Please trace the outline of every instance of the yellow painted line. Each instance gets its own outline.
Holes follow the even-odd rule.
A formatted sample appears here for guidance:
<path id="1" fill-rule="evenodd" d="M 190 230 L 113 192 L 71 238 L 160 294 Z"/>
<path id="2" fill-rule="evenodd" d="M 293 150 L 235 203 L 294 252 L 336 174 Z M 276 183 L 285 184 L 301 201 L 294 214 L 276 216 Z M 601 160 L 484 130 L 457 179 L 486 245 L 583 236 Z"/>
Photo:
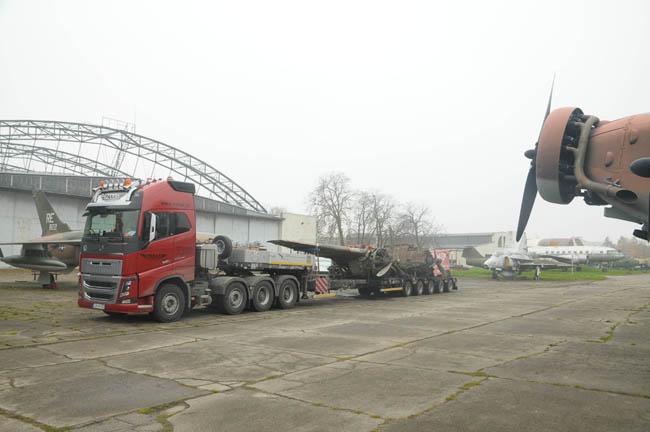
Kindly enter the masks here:
<path id="1" fill-rule="evenodd" d="M 314 298 L 316 299 L 323 298 L 327 298 L 336 296 L 336 294 L 334 293 L 326 293 L 328 294 L 323 294 L 315 295 Z"/>
<path id="2" fill-rule="evenodd" d="M 380 289 L 381 292 L 390 292 L 401 291 L 404 289 L 401 287 L 398 287 L 394 288 L 390 288 Z"/>
<path id="3" fill-rule="evenodd" d="M 310 267 L 313 265 L 312 264 L 301 262 L 271 262 L 268 264 L 273 265 L 284 265 L 297 266 Z"/>

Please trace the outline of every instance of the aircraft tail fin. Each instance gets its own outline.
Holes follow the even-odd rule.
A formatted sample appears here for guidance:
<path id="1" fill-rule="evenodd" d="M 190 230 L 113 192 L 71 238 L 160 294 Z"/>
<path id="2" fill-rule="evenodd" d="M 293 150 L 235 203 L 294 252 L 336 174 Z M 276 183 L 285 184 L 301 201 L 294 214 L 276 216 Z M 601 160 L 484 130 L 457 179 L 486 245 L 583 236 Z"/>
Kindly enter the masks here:
<path id="1" fill-rule="evenodd" d="M 467 258 L 484 258 L 478 251 L 475 247 L 464 247 L 462 257 Z"/>
<path id="2" fill-rule="evenodd" d="M 71 231 L 70 227 L 60 219 L 43 191 L 39 190 L 33 190 L 33 196 L 42 229 L 42 235 L 45 236 L 51 234 Z"/>
<path id="3" fill-rule="evenodd" d="M 474 247 L 464 247 L 462 256 L 465 260 L 465 263 L 470 266 L 478 267 L 482 267 L 483 264 L 487 257 L 481 255 L 479 251 Z"/>
<path id="4" fill-rule="evenodd" d="M 527 242 L 527 238 L 525 233 L 524 232 L 518 244 L 518 246 L 519 252 L 526 253 L 528 252 Z"/>

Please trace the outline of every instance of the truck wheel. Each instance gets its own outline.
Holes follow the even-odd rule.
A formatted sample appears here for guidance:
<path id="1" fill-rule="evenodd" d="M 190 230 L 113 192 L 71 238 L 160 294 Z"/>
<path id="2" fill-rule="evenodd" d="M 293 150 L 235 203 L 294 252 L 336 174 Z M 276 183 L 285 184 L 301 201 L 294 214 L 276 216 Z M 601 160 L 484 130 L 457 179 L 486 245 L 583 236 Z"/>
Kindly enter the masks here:
<path id="1" fill-rule="evenodd" d="M 252 307 L 254 311 L 258 312 L 262 312 L 267 311 L 271 308 L 273 301 L 274 296 L 274 292 L 273 287 L 270 282 L 265 280 L 258 283 L 256 286 L 252 296 Z"/>
<path id="2" fill-rule="evenodd" d="M 412 291 L 412 285 L 410 281 L 405 281 L 403 284 L 402 296 L 404 297 L 408 297 L 411 295 Z"/>
<path id="3" fill-rule="evenodd" d="M 413 295 L 418 296 L 423 294 L 424 292 L 424 284 L 422 280 L 418 280 L 414 287 L 413 294 Z"/>
<path id="4" fill-rule="evenodd" d="M 279 288 L 278 297 L 278 304 L 280 308 L 285 309 L 289 309 L 294 307 L 297 301 L 297 288 L 294 281 L 290 279 L 285 279 L 281 284 Z"/>
<path id="5" fill-rule="evenodd" d="M 434 291 L 432 291 L 436 294 L 441 293 L 443 288 L 443 283 L 442 279 L 436 279 L 434 282 Z"/>
<path id="6" fill-rule="evenodd" d="M 424 293 L 427 295 L 433 294 L 434 292 L 434 288 L 435 284 L 433 280 L 428 280 L 424 288 Z"/>
<path id="7" fill-rule="evenodd" d="M 218 251 L 218 258 L 225 259 L 229 257 L 232 252 L 232 242 L 230 238 L 225 236 L 220 235 L 213 238 L 213 244 L 217 245 Z"/>
<path id="8" fill-rule="evenodd" d="M 449 293 L 450 291 L 450 284 L 449 280 L 445 280 L 443 283 L 443 292 L 445 293 Z"/>
<path id="9" fill-rule="evenodd" d="M 165 284 L 159 288 L 155 296 L 154 303 L 153 317 L 156 321 L 163 322 L 173 322 L 178 320 L 182 317 L 185 307 L 185 296 L 182 290 L 177 285 L 169 283 L 171 284 Z"/>
<path id="10" fill-rule="evenodd" d="M 236 282 L 230 284 L 226 287 L 224 295 L 220 299 L 221 303 L 220 307 L 223 312 L 230 315 L 240 314 L 246 306 L 246 290 L 243 284 Z"/>

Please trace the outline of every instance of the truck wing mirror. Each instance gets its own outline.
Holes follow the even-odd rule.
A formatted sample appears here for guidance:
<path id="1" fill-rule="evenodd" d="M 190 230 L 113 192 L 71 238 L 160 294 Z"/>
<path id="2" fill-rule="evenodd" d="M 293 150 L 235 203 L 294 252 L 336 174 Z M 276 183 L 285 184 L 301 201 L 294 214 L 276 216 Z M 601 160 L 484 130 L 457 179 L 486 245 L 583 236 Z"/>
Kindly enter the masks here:
<path id="1" fill-rule="evenodd" d="M 156 235 L 156 221 L 157 219 L 156 214 L 152 213 L 150 215 L 151 217 L 149 229 L 148 242 L 150 242 L 154 240 Z"/>

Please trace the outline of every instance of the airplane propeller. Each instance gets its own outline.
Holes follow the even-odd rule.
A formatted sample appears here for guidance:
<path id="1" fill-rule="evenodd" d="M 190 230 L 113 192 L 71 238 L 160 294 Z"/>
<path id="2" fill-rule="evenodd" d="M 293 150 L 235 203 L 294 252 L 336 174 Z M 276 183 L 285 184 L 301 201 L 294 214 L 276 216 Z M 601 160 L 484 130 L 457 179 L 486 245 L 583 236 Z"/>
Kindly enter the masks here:
<path id="1" fill-rule="evenodd" d="M 554 83 L 554 78 L 553 81 L 549 97 L 546 111 L 543 123 L 534 149 L 527 150 L 524 154 L 526 158 L 531 159 L 531 165 L 527 177 L 524 189 L 516 236 L 518 242 L 521 238 L 528 222 L 538 191 L 536 179 L 536 162 L 537 150 L 544 125 L 550 113 Z"/>
<path id="2" fill-rule="evenodd" d="M 391 268 L 393 264 L 393 262 L 390 262 L 390 263 L 381 269 L 377 272 L 376 277 L 380 277 L 379 278 L 385 275 Z"/>

